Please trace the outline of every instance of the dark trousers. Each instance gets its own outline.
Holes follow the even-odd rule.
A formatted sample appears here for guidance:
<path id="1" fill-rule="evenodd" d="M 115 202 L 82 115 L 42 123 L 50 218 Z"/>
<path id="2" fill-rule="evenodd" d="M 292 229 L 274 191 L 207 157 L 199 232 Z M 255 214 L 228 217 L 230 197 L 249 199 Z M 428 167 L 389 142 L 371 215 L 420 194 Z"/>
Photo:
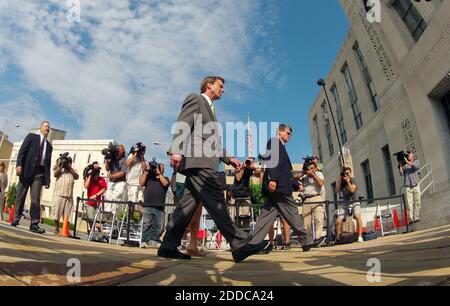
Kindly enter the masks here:
<path id="1" fill-rule="evenodd" d="M 142 215 L 143 219 L 143 226 L 142 241 L 145 242 L 154 241 L 158 241 L 160 238 L 163 226 L 165 214 L 164 209 L 160 209 L 152 207 L 144 207 Z"/>
<path id="2" fill-rule="evenodd" d="M 176 250 L 181 243 L 181 240 L 186 229 L 190 222 L 197 207 L 201 202 L 226 240 L 230 243 L 232 250 L 238 249 L 246 245 L 250 241 L 250 236 L 245 232 L 236 228 L 231 219 L 228 213 L 222 189 L 217 172 L 211 169 L 189 169 L 186 174 L 185 187 L 183 195 L 176 208 L 167 226 L 165 235 L 162 247 L 167 249 Z"/>
<path id="3" fill-rule="evenodd" d="M 30 212 L 31 220 L 31 224 L 39 224 L 41 219 L 40 212 L 40 200 L 41 192 L 44 181 L 44 175 L 43 170 L 37 170 L 34 175 L 30 178 L 20 178 L 17 186 L 16 193 L 16 205 L 19 206 L 15 208 L 14 221 L 19 221 L 22 216 L 26 198 L 29 189 L 31 188 L 30 194 L 31 198 Z"/>
<path id="4" fill-rule="evenodd" d="M 300 244 L 303 246 L 311 244 L 311 234 L 304 230 L 301 218 L 298 212 L 298 208 L 292 196 L 279 193 L 271 193 L 265 196 L 265 204 L 258 218 L 255 228 L 251 233 L 253 237 L 250 244 L 257 244 L 263 241 L 273 224 L 278 214 L 282 216 L 296 233 L 298 235 Z"/>

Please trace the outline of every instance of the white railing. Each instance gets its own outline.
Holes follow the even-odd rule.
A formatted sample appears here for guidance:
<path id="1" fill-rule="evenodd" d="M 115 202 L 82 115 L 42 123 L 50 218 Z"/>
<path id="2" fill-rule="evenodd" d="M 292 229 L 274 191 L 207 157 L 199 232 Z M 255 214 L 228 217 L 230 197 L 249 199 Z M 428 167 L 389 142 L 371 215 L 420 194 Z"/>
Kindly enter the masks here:
<path id="1" fill-rule="evenodd" d="M 426 175 L 422 177 L 422 178 L 419 183 L 419 184 L 421 191 L 422 194 L 426 192 L 427 190 L 431 188 L 431 192 L 434 193 L 435 191 L 434 180 L 432 170 L 430 163 L 426 163 L 418 172 L 422 174 L 425 170 L 426 171 Z M 423 183 L 429 178 L 429 184 L 424 187 L 422 187 Z"/>
<path id="2" fill-rule="evenodd" d="M 433 193 L 435 192 L 435 188 L 433 175 L 431 165 L 430 163 L 426 163 L 419 171 L 422 177 L 423 176 L 419 182 L 420 189 L 421 191 L 421 195 L 425 193 L 428 189 L 432 188 L 431 191 Z M 428 178 L 430 180 L 429 181 L 428 185 L 423 188 L 422 186 L 425 182 Z M 402 194 L 405 187 L 406 186 L 402 186 L 400 189 L 400 194 Z M 423 174 L 425 171 L 426 171 L 426 173 L 424 177 Z"/>

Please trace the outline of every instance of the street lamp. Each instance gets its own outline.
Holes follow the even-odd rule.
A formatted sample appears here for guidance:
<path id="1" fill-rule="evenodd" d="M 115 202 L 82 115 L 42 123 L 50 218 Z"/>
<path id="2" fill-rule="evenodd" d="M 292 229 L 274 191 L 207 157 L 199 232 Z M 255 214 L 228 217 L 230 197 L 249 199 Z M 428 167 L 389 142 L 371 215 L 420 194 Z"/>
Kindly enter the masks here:
<path id="1" fill-rule="evenodd" d="M 335 120 L 333 111 L 332 110 L 329 98 L 327 92 L 325 85 L 326 86 L 324 79 L 319 79 L 317 82 L 318 85 L 322 87 L 325 93 L 327 102 L 330 112 L 332 118 L 333 124 L 336 134 L 338 142 L 341 158 L 342 166 L 345 166 L 344 158 L 343 154 L 342 147 L 338 131 Z"/>

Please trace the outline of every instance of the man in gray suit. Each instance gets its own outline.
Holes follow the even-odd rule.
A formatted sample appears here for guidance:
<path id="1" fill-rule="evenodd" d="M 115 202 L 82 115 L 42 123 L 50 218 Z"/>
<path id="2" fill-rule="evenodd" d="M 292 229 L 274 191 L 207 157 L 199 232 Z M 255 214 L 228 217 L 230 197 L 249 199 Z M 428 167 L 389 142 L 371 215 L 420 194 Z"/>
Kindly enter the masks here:
<path id="1" fill-rule="evenodd" d="M 219 133 L 220 129 L 215 112 L 214 102 L 220 99 L 224 91 L 224 79 L 216 76 L 204 78 L 201 85 L 201 95 L 191 94 L 185 100 L 175 128 L 174 136 L 170 151 L 171 156 L 170 161 L 173 168 L 186 176 L 184 193 L 167 226 L 164 240 L 158 251 L 158 256 L 167 258 L 190 259 L 191 257 L 178 251 L 177 247 L 181 244 L 182 236 L 192 217 L 198 205 L 202 203 L 226 240 L 230 243 L 234 260 L 240 262 L 249 256 L 264 250 L 269 244 L 264 241 L 254 245 L 247 245 L 252 238 L 245 232 L 234 227 L 228 212 L 218 175 L 219 160 L 240 170 L 241 165 L 240 161 L 228 155 L 222 147 Z"/>

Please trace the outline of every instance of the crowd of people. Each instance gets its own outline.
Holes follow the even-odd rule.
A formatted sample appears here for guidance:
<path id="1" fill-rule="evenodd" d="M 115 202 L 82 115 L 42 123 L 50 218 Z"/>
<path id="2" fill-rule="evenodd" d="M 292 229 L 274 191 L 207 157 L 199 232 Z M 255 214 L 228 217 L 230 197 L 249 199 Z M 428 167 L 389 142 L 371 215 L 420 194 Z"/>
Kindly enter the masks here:
<path id="1" fill-rule="evenodd" d="M 231 156 L 222 148 L 218 148 L 222 155 L 190 156 L 189 152 L 198 150 L 198 146 L 220 144 L 220 136 L 203 131 L 199 132 L 201 141 L 179 142 L 180 137 L 186 137 L 181 128 L 175 129 L 174 142 L 169 150 L 170 164 L 174 171 L 171 180 L 165 175 L 165 164 L 145 161 L 145 147 L 141 142 L 132 147 L 128 155 L 123 145 L 118 145 L 105 159 L 106 179 L 100 176 L 101 165 L 97 162 L 88 165 L 83 174 L 84 186 L 87 191 L 86 213 L 90 229 L 94 226 L 100 231 L 100 224 L 94 224 L 94 217 L 100 207 L 105 211 L 120 213 L 123 206 L 113 204 L 126 199 L 137 204 L 134 209 L 140 212 L 143 224 L 142 243 L 146 248 L 155 244 L 158 248 L 158 256 L 168 258 L 189 259 L 193 256 L 205 257 L 206 253 L 198 248 L 197 233 L 204 207 L 230 246 L 235 261 L 239 262 L 256 253 L 268 254 L 274 247 L 274 222 L 279 219 L 284 231 L 283 249 L 291 250 L 291 230 L 295 233 L 304 252 L 319 246 L 325 241 L 323 234 L 325 190 L 325 179 L 317 157 L 307 159 L 300 174 L 293 175 L 293 168 L 286 147 L 293 135 L 293 130 L 289 125 L 281 124 L 275 136 L 267 141 L 266 152 L 259 164 L 251 157 L 243 162 Z M 28 134 L 22 144 L 17 159 L 16 174 L 19 178 L 16 195 L 17 208 L 11 226 L 17 226 L 21 220 L 26 196 L 29 189 L 31 197 L 30 213 L 31 219 L 30 231 L 41 234 L 46 232 L 40 225 L 40 199 L 42 186 L 49 188 L 51 176 L 50 166 L 53 147 L 47 139 L 50 129 L 50 123 L 45 121 L 41 124 L 39 134 Z M 203 124 L 218 123 L 214 105 L 224 93 L 224 78 L 212 76 L 202 80 L 200 95 L 192 94 L 185 99 L 176 125 L 186 124 L 189 128 L 188 134 L 194 132 L 194 118 L 200 114 Z M 73 188 L 80 175 L 72 167 L 72 159 L 67 155 L 61 155 L 53 169 L 55 184 L 53 199 L 53 218 L 55 222 L 55 234 L 59 233 L 60 220 L 73 213 Z M 363 241 L 361 211 L 358 192 L 358 183 L 349 167 L 343 167 L 335 190 L 343 200 L 336 216 L 336 240 L 340 238 L 342 223 L 351 216 L 356 220 L 358 243 Z M 400 174 L 404 176 L 411 223 L 419 221 L 420 193 L 418 171 L 421 165 L 409 151 L 404 161 L 399 167 Z M 252 231 L 244 231 L 235 218 L 251 216 L 250 184 L 252 177 L 258 177 L 265 201 Z M 218 174 L 219 160 L 235 168 L 235 180 L 231 190 L 231 199 L 227 202 Z M 166 193 L 171 185 L 174 195 L 176 208 L 164 230 Z M 4 169 L 4 164 L 0 164 L 0 209 L 5 202 L 7 179 Z M 186 254 L 179 251 L 181 241 L 187 232 L 191 233 L 191 240 Z M 300 192 L 302 203 L 300 208 L 292 196 L 295 191 Z M 274 165 L 270 161 L 275 155 L 278 159 Z M 102 203 L 102 199 L 108 200 L 112 203 Z M 264 240 L 269 233 L 269 241 Z"/>

